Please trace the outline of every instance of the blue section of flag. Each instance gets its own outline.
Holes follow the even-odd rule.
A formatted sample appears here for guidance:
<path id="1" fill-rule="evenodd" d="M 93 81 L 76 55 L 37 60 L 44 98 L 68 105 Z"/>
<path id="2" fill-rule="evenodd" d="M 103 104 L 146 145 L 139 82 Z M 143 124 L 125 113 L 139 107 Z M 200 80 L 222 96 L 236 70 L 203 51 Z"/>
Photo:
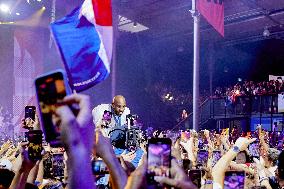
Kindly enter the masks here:
<path id="1" fill-rule="evenodd" d="M 109 72 L 106 68 L 102 60 L 98 54 L 100 48 L 101 40 L 98 34 L 94 24 L 90 23 L 83 15 L 79 19 L 80 10 L 80 6 L 71 13 L 65 17 L 51 24 L 51 28 L 56 42 L 60 51 L 70 82 L 75 90 L 79 92 L 85 90 L 106 79 L 109 74 Z"/>

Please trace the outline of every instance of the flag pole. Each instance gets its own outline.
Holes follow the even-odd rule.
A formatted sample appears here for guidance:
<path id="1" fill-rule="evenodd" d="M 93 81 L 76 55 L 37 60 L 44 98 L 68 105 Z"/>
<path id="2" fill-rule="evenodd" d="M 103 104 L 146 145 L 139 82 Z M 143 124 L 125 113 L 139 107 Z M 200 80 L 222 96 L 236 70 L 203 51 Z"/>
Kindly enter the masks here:
<path id="1" fill-rule="evenodd" d="M 200 119 L 199 112 L 199 68 L 200 60 L 199 56 L 200 42 L 199 21 L 200 23 L 199 13 L 196 8 L 196 0 L 192 0 L 192 8 L 191 12 L 194 22 L 194 30 L 193 34 L 195 35 L 193 36 L 194 42 L 194 46 L 193 51 L 194 49 L 193 58 L 193 129 L 197 131 L 198 131 L 199 127 L 199 117 Z"/>

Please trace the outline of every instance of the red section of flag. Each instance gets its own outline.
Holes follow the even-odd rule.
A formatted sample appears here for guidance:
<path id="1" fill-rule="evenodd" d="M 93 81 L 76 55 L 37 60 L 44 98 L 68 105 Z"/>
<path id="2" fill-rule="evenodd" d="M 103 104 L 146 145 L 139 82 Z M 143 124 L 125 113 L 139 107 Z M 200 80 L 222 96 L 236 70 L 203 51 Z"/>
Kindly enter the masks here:
<path id="1" fill-rule="evenodd" d="M 112 13 L 111 0 L 92 0 L 93 7 L 96 23 L 97 24 L 103 26 L 112 26 Z"/>
<path id="2" fill-rule="evenodd" d="M 224 37 L 224 4 L 223 0 L 197 0 L 197 8 L 199 11 L 212 26 Z"/>

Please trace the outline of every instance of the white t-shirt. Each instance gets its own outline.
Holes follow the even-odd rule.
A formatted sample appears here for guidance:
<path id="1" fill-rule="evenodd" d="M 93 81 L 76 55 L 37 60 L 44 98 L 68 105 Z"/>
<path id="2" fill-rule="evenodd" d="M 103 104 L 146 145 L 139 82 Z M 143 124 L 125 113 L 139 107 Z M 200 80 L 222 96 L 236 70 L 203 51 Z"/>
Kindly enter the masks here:
<path id="1" fill-rule="evenodd" d="M 94 124 L 99 127 L 100 127 L 103 116 L 105 110 L 112 112 L 112 109 L 111 104 L 101 104 L 97 106 L 92 110 L 93 120 Z M 130 114 L 130 112 L 129 108 L 126 107 L 120 119 L 121 125 L 123 125 L 127 124 L 126 116 L 129 114 Z M 112 116 L 109 130 L 108 128 L 104 128 L 103 131 L 104 131 L 103 134 L 105 136 L 107 136 L 110 129 L 116 125 L 115 119 L 114 116 Z"/>

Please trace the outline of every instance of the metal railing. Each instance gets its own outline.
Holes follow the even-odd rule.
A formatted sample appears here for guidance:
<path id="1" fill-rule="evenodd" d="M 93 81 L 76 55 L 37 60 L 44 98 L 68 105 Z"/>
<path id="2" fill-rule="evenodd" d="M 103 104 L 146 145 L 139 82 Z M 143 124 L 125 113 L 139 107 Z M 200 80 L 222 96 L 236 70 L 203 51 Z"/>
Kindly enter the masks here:
<path id="1" fill-rule="evenodd" d="M 209 98 L 203 102 L 200 106 L 200 127 L 211 119 L 215 119 L 218 120 L 226 118 L 238 118 L 245 117 L 249 118 L 253 116 L 256 117 L 265 117 L 284 116 L 284 113 L 278 113 L 278 95 L 276 94 L 274 95 L 268 95 L 246 96 L 239 96 L 235 98 L 235 101 L 231 101 L 229 97 L 223 97 L 217 98 L 213 97 Z M 180 123 L 174 128 L 183 128 L 185 123 L 186 123 L 189 128 L 192 128 L 192 114 L 189 114 L 188 118 Z"/>

